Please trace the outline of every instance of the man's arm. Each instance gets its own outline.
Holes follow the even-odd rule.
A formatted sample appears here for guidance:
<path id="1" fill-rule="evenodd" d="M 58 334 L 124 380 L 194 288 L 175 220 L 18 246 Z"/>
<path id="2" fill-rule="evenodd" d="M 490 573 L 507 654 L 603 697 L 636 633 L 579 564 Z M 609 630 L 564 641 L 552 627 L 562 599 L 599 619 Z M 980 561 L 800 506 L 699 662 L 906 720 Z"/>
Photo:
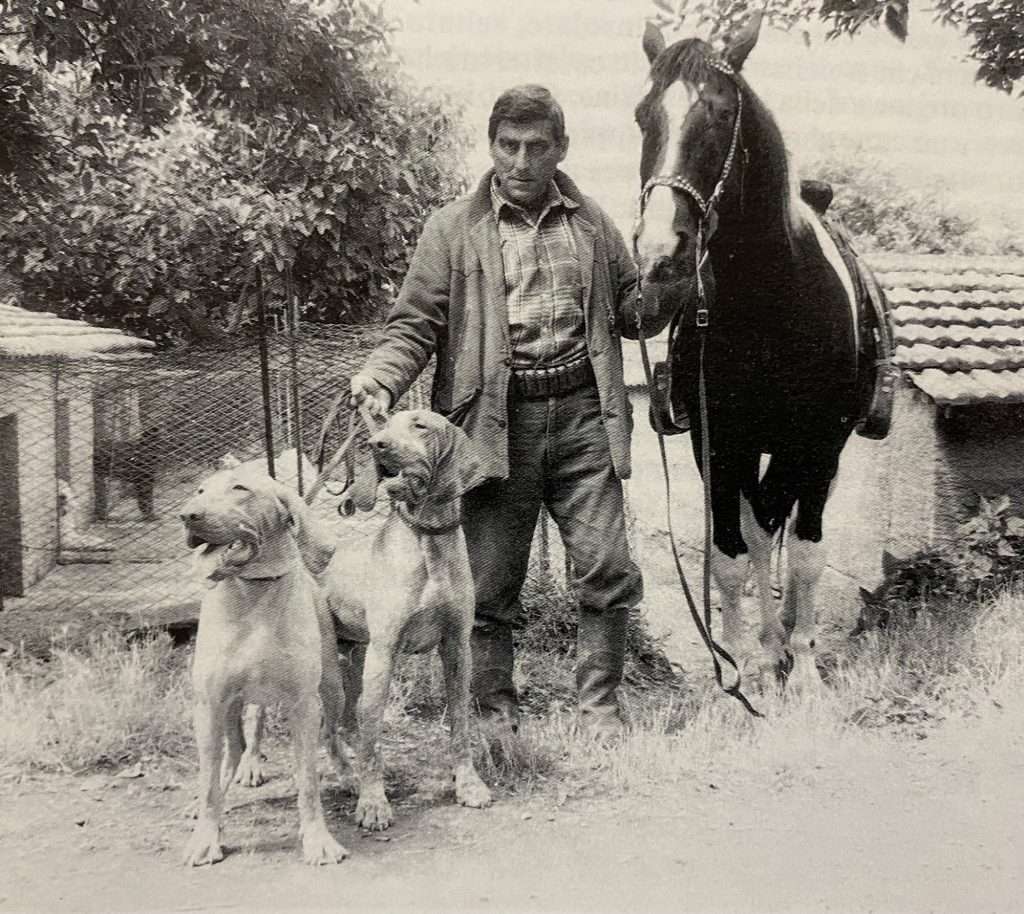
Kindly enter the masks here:
<path id="1" fill-rule="evenodd" d="M 615 287 L 616 301 L 616 314 L 619 332 L 627 339 L 638 339 L 637 316 L 638 301 L 637 294 L 639 277 L 635 263 L 620 233 L 611 220 L 606 218 L 611 262 L 610 266 L 612 281 Z M 643 312 L 643 329 L 645 337 L 651 337 L 660 332 L 668 323 L 672 315 L 672 308 L 666 308 L 664 313 L 653 313 Z"/>
<path id="2" fill-rule="evenodd" d="M 367 404 L 372 412 L 385 411 L 405 393 L 429 361 L 447 324 L 450 282 L 450 261 L 447 242 L 436 214 L 428 219 L 414 253 L 397 299 L 386 319 L 383 339 L 369 356 L 361 371 L 351 379 L 353 405 Z"/>

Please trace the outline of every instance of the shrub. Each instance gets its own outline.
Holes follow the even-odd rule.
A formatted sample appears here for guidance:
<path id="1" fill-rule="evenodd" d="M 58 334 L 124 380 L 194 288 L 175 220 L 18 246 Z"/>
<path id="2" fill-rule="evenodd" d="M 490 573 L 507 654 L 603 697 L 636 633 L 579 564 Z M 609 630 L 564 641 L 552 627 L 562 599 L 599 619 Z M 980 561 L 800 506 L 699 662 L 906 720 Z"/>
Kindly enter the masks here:
<path id="1" fill-rule="evenodd" d="M 830 182 L 836 194 L 829 211 L 839 215 L 861 249 L 897 252 L 980 254 L 1023 254 L 1024 249 L 1018 233 L 1005 226 L 982 225 L 977 219 L 954 206 L 943 187 L 935 186 L 916 189 L 907 186 L 875 155 L 862 146 L 836 146 L 802 168 L 803 175 Z"/>
<path id="2" fill-rule="evenodd" d="M 894 625 L 904 625 L 923 613 L 966 620 L 972 607 L 989 600 L 1019 581 L 1024 565 L 1024 519 L 1010 512 L 1011 500 L 1005 495 L 991 500 L 980 495 L 977 511 L 960 524 L 951 542 L 919 553 L 905 560 L 897 561 L 887 554 L 883 558 L 884 581 L 874 592 L 861 591 L 865 605 L 857 632 Z"/>

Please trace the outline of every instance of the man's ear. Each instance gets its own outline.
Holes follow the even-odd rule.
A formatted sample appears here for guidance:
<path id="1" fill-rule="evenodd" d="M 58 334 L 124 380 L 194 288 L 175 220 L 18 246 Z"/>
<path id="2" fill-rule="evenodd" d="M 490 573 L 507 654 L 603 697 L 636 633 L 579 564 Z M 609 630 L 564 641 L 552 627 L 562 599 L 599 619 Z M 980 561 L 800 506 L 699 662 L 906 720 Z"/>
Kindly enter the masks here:
<path id="1" fill-rule="evenodd" d="M 566 158 L 569 148 L 570 142 L 570 138 L 568 134 L 565 134 L 562 139 L 561 146 L 561 150 L 559 160 L 560 163 Z"/>
<path id="2" fill-rule="evenodd" d="M 319 574 L 325 570 L 332 558 L 336 547 L 336 542 L 319 520 L 315 518 L 303 499 L 297 492 L 282 484 L 277 483 L 277 497 L 292 524 L 298 547 L 304 563 L 309 571 L 314 574 Z"/>

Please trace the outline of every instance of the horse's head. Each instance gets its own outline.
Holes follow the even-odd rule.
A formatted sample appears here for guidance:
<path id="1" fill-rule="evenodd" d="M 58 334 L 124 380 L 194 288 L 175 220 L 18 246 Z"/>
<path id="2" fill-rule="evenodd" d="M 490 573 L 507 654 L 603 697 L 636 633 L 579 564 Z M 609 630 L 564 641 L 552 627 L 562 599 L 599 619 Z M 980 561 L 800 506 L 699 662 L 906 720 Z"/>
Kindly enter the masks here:
<path id="1" fill-rule="evenodd" d="M 647 92 L 636 109 L 636 119 L 642 133 L 640 206 L 634 233 L 635 248 L 646 297 L 667 295 L 684 302 L 691 299 L 698 265 L 717 226 L 720 208 L 739 196 L 741 176 L 737 161 L 742 153 L 743 90 L 738 74 L 757 39 L 761 18 L 758 13 L 729 44 L 721 57 L 701 39 L 683 39 L 666 48 L 660 29 L 649 23 L 642 44 L 651 66 Z M 708 263 L 703 263 L 700 273 L 707 283 L 712 279 Z"/>

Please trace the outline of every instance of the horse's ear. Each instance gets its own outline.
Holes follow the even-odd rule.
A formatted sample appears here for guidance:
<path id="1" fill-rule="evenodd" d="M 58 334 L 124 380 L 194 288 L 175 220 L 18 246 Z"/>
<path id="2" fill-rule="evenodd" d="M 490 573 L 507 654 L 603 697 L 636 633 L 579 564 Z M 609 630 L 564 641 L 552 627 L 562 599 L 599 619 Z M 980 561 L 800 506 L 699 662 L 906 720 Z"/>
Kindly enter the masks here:
<path id="1" fill-rule="evenodd" d="M 763 17 L 763 11 L 755 11 L 745 25 L 741 27 L 737 33 L 728 38 L 724 56 L 734 71 L 739 72 L 750 52 L 757 42 Z"/>
<path id="2" fill-rule="evenodd" d="M 653 64 L 654 61 L 665 48 L 665 39 L 660 29 L 652 22 L 646 22 L 642 43 L 643 48 L 649 63 Z"/>

